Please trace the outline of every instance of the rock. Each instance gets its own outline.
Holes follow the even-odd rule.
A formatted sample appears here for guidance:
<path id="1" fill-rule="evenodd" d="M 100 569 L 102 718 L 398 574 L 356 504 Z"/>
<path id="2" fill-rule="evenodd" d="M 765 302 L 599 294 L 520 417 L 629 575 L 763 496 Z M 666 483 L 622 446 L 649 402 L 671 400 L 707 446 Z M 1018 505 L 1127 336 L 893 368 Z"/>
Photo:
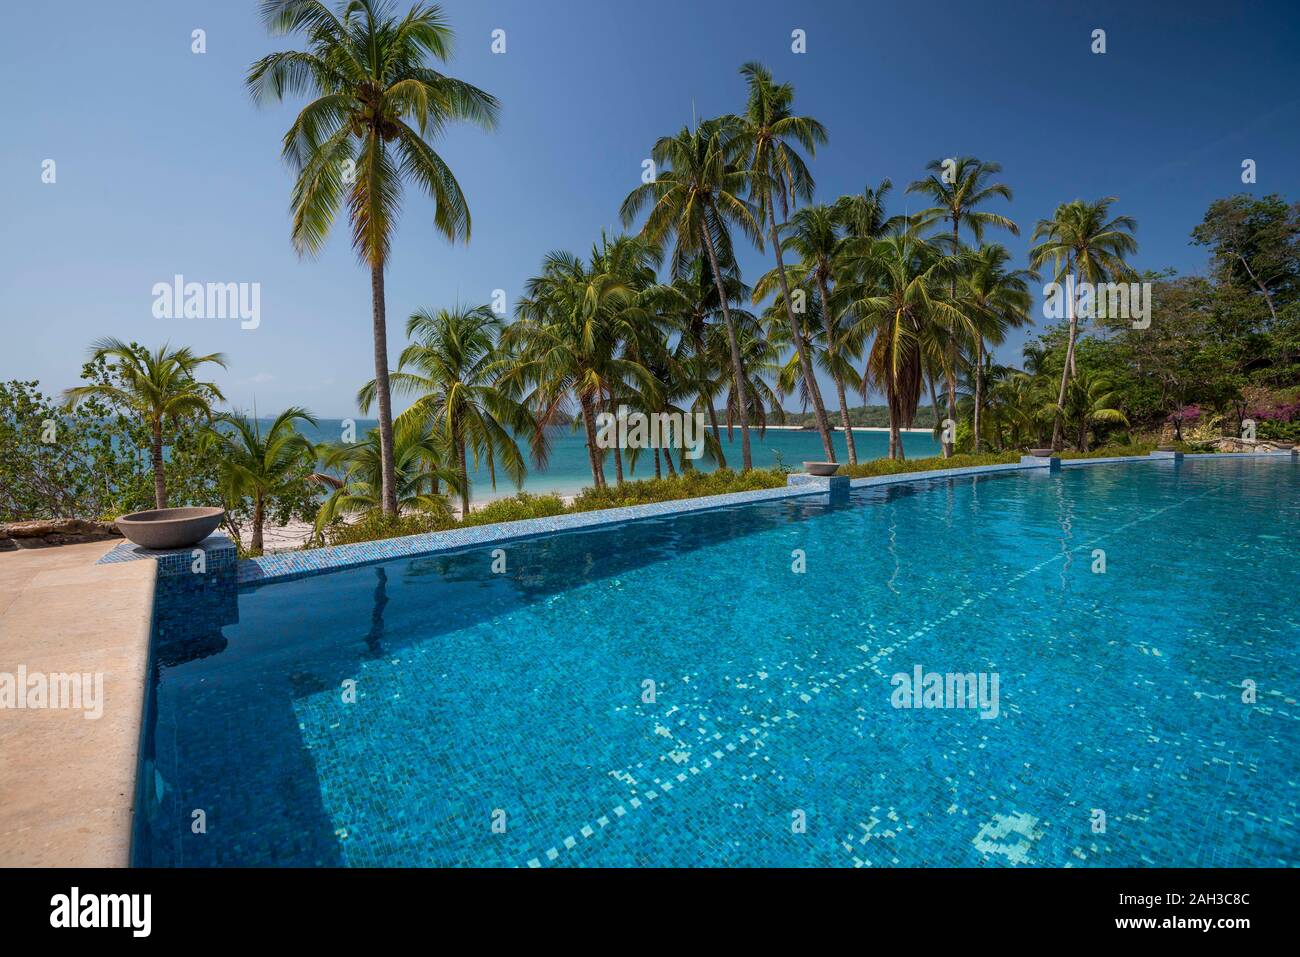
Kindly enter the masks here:
<path id="1" fill-rule="evenodd" d="M 7 549 L 18 548 L 35 548 L 65 544 L 77 544 L 104 540 L 121 535 L 114 523 L 78 519 L 65 518 L 61 519 L 42 519 L 0 524 L 0 542 L 4 542 Z"/>

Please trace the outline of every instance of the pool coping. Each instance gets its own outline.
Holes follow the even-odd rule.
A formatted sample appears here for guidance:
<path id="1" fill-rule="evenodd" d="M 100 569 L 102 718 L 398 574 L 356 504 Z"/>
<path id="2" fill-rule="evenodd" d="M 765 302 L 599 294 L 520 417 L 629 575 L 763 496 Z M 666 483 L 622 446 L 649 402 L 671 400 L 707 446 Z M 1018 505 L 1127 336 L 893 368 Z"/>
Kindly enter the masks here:
<path id="1" fill-rule="evenodd" d="M 283 552 L 237 562 L 237 585 L 241 587 L 281 582 L 395 559 L 431 556 L 485 545 L 513 542 L 561 532 L 583 530 L 681 514 L 695 513 L 754 503 L 828 494 L 830 480 L 794 473 L 786 487 L 731 493 L 506 522 L 295 552 Z M 1182 453 L 1154 452 L 1148 455 L 1074 459 L 1024 458 L 1018 463 L 1005 463 L 850 479 L 849 486 L 854 489 L 1040 469 L 1047 470 L 1127 463 L 1172 464 L 1183 461 Z M 1189 454 L 1190 459 L 1256 459 L 1296 457 L 1293 451 Z"/>

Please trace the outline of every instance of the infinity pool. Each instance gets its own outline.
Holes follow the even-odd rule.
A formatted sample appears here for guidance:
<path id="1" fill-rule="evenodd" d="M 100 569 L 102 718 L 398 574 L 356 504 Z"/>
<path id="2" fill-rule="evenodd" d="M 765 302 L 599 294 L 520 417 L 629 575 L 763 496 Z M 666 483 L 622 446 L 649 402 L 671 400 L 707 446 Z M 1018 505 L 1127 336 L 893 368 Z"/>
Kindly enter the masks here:
<path id="1" fill-rule="evenodd" d="M 1255 866 L 1300 864 L 1300 611 L 1300 467 L 1287 460 L 1188 460 L 926 481 L 855 492 L 849 505 L 827 506 L 818 495 L 504 544 L 505 572 L 494 573 L 492 548 L 397 561 L 242 590 L 193 576 L 160 580 L 155 619 L 155 674 L 147 718 L 133 858 L 140 865 L 809 866 Z M 894 675 L 916 670 L 997 678 L 997 708 L 898 708 Z"/>

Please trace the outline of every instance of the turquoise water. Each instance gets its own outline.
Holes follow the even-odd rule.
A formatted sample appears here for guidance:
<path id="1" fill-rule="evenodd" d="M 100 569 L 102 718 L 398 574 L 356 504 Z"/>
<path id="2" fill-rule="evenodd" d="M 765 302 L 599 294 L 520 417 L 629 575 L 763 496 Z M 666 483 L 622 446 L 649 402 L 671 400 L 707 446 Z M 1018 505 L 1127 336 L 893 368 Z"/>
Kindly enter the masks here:
<path id="1" fill-rule="evenodd" d="M 846 507 L 811 498 L 728 509 L 506 544 L 507 571 L 494 575 L 490 549 L 399 561 L 239 591 L 184 576 L 159 587 L 155 663 L 134 853 L 136 863 L 168 865 L 819 866 L 1259 866 L 1300 864 L 1297 797 L 1300 780 L 1300 624 L 1294 599 L 1300 587 L 1300 467 L 1288 461 L 1188 460 L 1005 474 L 858 490 Z M 997 676 L 997 708 L 896 708 L 894 675 L 929 672 Z M 207 833 L 192 833 L 193 810 L 205 810 Z"/>
<path id="2" fill-rule="evenodd" d="M 593 483 L 584 437 L 566 429 L 553 432 L 551 453 L 546 470 L 536 470 L 530 463 L 523 490 L 533 493 L 573 494 Z M 772 429 L 761 438 L 756 430 L 751 433 L 752 454 L 755 468 L 772 468 L 780 462 L 798 469 L 804 460 L 822 460 L 824 456 L 818 433 Z M 485 501 L 514 494 L 518 489 L 499 473 L 497 488 L 493 491 L 488 471 L 482 462 L 477 470 L 470 461 L 473 501 Z M 855 430 L 855 446 L 861 460 L 883 457 L 888 454 L 888 433 Z M 939 454 L 940 446 L 928 432 L 904 434 L 904 447 L 908 456 L 915 458 Z M 316 429 L 304 424 L 300 430 L 314 442 L 338 442 L 342 436 L 342 420 L 320 420 Z M 625 478 L 654 478 L 653 456 L 644 456 L 635 466 L 625 456 Z M 729 443 L 724 429 L 724 451 L 729 467 L 738 468 L 741 462 L 740 434 L 738 429 Z M 847 462 L 847 455 L 843 433 L 834 436 L 839 461 Z M 358 437 L 378 424 L 373 420 L 356 420 L 356 430 Z M 695 466 L 704 471 L 712 471 L 717 464 L 702 458 Z M 615 477 L 612 456 L 606 463 L 606 478 L 612 483 Z"/>

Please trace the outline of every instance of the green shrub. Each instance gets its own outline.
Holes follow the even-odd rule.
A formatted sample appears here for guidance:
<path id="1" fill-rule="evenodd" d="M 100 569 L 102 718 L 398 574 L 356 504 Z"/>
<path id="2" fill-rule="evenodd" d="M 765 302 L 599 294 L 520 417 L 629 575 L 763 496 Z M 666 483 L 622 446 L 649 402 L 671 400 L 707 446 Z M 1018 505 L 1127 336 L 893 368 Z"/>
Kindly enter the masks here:
<path id="1" fill-rule="evenodd" d="M 854 466 L 842 465 L 837 474 L 860 478 L 957 468 L 965 468 L 987 465 L 1017 463 L 1022 453 L 1016 452 L 998 453 L 972 453 L 958 454 L 946 459 L 941 456 L 904 460 L 878 459 L 861 462 Z"/>
<path id="2" fill-rule="evenodd" d="M 472 510 L 467 518 L 458 524 L 465 526 L 474 526 L 552 516 L 563 514 L 567 509 L 561 496 L 553 494 L 535 495 L 520 491 L 517 495 L 492 501 L 480 509 Z"/>
<path id="3" fill-rule="evenodd" d="M 777 469 L 759 469 L 738 473 L 730 469 L 720 469 L 709 474 L 693 470 L 673 477 L 628 482 L 621 486 L 612 485 L 602 489 L 586 488 L 577 497 L 569 510 L 579 512 L 771 488 L 784 487 L 787 483 L 787 472 Z"/>
<path id="4" fill-rule="evenodd" d="M 323 530 L 324 543 L 331 546 L 363 542 L 446 530 L 455 526 L 456 522 L 449 507 L 444 504 L 442 508 L 419 511 L 395 517 L 387 516 L 379 511 L 371 511 L 352 523 L 339 523 L 328 526 Z"/>

